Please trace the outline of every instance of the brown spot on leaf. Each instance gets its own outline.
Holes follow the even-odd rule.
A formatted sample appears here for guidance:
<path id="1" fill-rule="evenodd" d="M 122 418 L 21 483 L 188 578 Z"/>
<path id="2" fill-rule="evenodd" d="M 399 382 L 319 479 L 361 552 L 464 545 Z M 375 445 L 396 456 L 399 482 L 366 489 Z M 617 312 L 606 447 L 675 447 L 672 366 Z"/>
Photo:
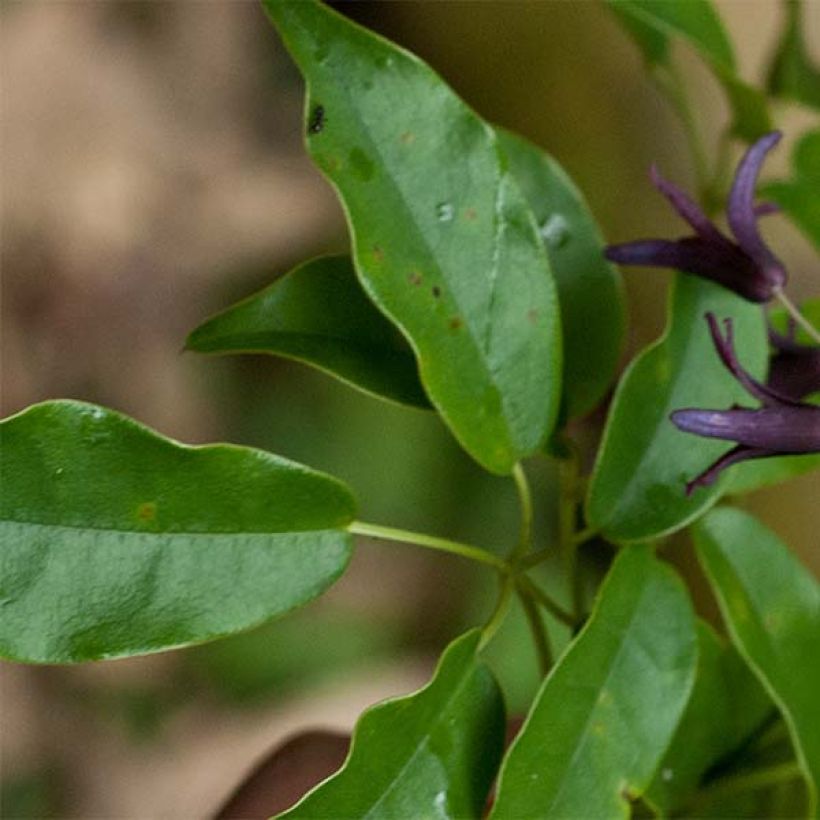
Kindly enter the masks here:
<path id="1" fill-rule="evenodd" d="M 463 320 L 458 316 L 452 316 L 449 321 L 449 327 L 453 330 L 457 330 L 463 326 Z"/>
<path id="2" fill-rule="evenodd" d="M 413 270 L 409 277 L 409 281 L 412 285 L 417 286 L 421 285 L 423 279 L 422 274 L 418 271 Z"/>
<path id="3" fill-rule="evenodd" d="M 441 294 L 441 289 L 437 286 L 433 286 L 431 290 L 433 297 L 437 299 L 439 298 Z"/>
<path id="4" fill-rule="evenodd" d="M 372 248 L 372 254 L 375 261 L 380 262 L 384 262 L 384 252 L 380 245 L 374 245 Z"/>
<path id="5" fill-rule="evenodd" d="M 146 502 L 139 505 L 137 508 L 136 514 L 138 519 L 143 522 L 148 522 L 153 521 L 156 517 L 157 507 L 155 503 L 151 502 Z"/>
<path id="6" fill-rule="evenodd" d="M 464 218 L 470 221 L 474 221 L 477 217 L 477 213 L 475 209 L 469 206 L 464 212 Z"/>
<path id="7" fill-rule="evenodd" d="M 538 317 L 538 312 L 535 308 L 528 310 L 526 315 L 528 321 L 532 324 L 536 324 Z"/>
<path id="8" fill-rule="evenodd" d="M 412 131 L 408 131 L 401 134 L 400 138 L 401 142 L 407 145 L 412 144 L 415 140 L 416 136 Z"/>

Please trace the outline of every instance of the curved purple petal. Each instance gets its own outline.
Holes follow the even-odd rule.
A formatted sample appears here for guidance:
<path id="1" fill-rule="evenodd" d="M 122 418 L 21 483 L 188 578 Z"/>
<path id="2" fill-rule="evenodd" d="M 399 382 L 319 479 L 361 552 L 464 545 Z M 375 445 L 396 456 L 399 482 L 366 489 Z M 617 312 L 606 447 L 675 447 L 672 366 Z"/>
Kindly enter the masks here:
<path id="1" fill-rule="evenodd" d="M 739 164 L 729 198 L 727 216 L 731 229 L 741 248 L 760 266 L 772 287 L 781 287 L 786 282 L 786 272 L 782 264 L 766 245 L 758 230 L 755 201 L 755 188 L 760 170 L 767 154 L 779 141 L 782 136 L 781 132 L 774 131 L 761 138 L 749 148 Z"/>
<path id="2" fill-rule="evenodd" d="M 735 464 L 752 459 L 770 456 L 775 454 L 767 450 L 739 445 L 729 451 L 714 462 L 704 471 L 686 484 L 686 495 L 690 496 L 697 487 L 712 485 L 723 470 Z"/>
<path id="3" fill-rule="evenodd" d="M 690 225 L 701 238 L 721 243 L 730 243 L 700 208 L 683 190 L 663 177 L 654 163 L 650 169 L 650 177 L 653 184 L 668 200 L 677 213 Z"/>
<path id="4" fill-rule="evenodd" d="M 723 364 L 749 393 L 767 406 L 782 405 L 794 405 L 799 403 L 772 390 L 759 382 L 746 371 L 740 363 L 734 348 L 733 324 L 731 319 L 724 319 L 725 338 L 721 335 L 720 327 L 717 319 L 713 313 L 709 312 L 706 317 L 715 348 Z"/>

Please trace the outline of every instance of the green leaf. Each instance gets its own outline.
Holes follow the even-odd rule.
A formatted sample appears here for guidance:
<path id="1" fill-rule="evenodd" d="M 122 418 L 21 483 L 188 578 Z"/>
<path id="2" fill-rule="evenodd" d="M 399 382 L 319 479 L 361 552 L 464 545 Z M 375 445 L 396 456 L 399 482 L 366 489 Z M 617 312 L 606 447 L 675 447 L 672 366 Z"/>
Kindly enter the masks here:
<path id="1" fill-rule="evenodd" d="M 695 539 L 699 558 L 717 598 L 733 642 L 780 709 L 788 726 L 807 783 L 812 816 L 818 816 L 818 785 L 820 781 L 820 710 L 817 703 L 820 690 L 820 585 L 774 534 L 746 513 L 729 508 L 712 511 L 695 529 Z"/>
<path id="2" fill-rule="evenodd" d="M 425 688 L 409 696 L 381 704 L 366 711 L 355 728 L 349 757 L 339 772 L 307 795 L 299 804 L 280 817 L 291 818 L 375 818 L 382 819 L 480 817 L 502 753 L 505 727 L 504 709 L 500 690 L 486 666 L 476 656 L 480 635 L 475 629 L 453 642 L 444 653 L 432 681 Z"/>
<path id="3" fill-rule="evenodd" d="M 0 502 L 0 656 L 22 661 L 59 663 L 142 654 L 200 642 L 248 628 L 316 597 L 341 575 L 349 559 L 352 543 L 344 528 L 354 516 L 354 501 L 347 489 L 334 479 L 264 452 L 226 445 L 190 447 L 173 442 L 112 411 L 72 400 L 38 404 L 2 422 L 3 493 Z"/>
<path id="4" fill-rule="evenodd" d="M 708 769 L 742 744 L 765 719 L 773 707 L 770 699 L 733 647 L 724 645 L 711 628 L 702 620 L 698 625 L 698 665 L 694 688 L 685 712 L 672 741 L 645 795 L 646 800 L 664 816 L 683 806 Z"/>
<path id="5" fill-rule="evenodd" d="M 190 334 L 185 347 L 202 353 L 272 353 L 309 364 L 373 395 L 420 407 L 430 407 L 420 383 L 414 354 L 402 335 L 376 308 L 361 288 L 349 256 L 333 256 L 315 259 L 299 266 L 263 290 L 210 319 Z"/>
<path id="6" fill-rule="evenodd" d="M 802 26 L 803 4 L 800 0 L 788 0 L 782 4 L 786 19 L 786 25 L 778 48 L 773 59 L 768 78 L 768 90 L 774 95 L 794 100 L 815 108 L 820 108 L 820 69 L 813 64 L 807 50 Z"/>
<path id="7" fill-rule="evenodd" d="M 581 193 L 567 174 L 553 158 L 523 138 L 502 130 L 497 130 L 501 145 L 510 163 L 510 167 L 535 216 L 556 280 L 561 311 L 564 358 L 563 399 L 567 417 L 572 418 L 585 414 L 597 405 L 614 379 L 625 334 L 625 308 L 623 286 L 618 270 L 603 257 L 605 241 Z"/>
<path id="8" fill-rule="evenodd" d="M 735 402 L 749 401 L 746 393 L 722 365 L 715 350 L 703 315 L 710 310 L 719 318 L 733 318 L 737 348 L 742 354 L 744 366 L 760 378 L 767 363 L 767 346 L 765 325 L 761 309 L 715 284 L 679 273 L 670 296 L 670 318 L 665 335 L 637 356 L 624 375 L 614 397 L 592 478 L 587 507 L 587 521 L 615 541 L 631 541 L 657 537 L 683 527 L 715 502 L 727 484 L 725 476 L 710 488 L 700 488 L 687 498 L 684 485 L 728 449 L 728 443 L 680 432 L 668 418 L 674 410 L 685 408 L 728 408 Z"/>
<path id="9" fill-rule="evenodd" d="M 494 130 L 474 114 L 429 67 L 410 54 L 354 24 L 320 3 L 265 0 L 265 7 L 308 83 L 307 124 L 309 153 L 339 193 L 350 225 L 356 270 L 367 294 L 402 330 L 415 351 L 425 391 L 463 447 L 488 470 L 507 475 L 518 460 L 536 451 L 553 429 L 557 413 L 561 371 L 560 320 L 555 287 L 533 216 L 508 169 Z"/>
<path id="10" fill-rule="evenodd" d="M 732 131 L 750 143 L 772 129 L 765 96 L 738 77 L 733 49 L 720 18 L 709 0 L 608 0 L 610 6 L 643 53 L 645 59 L 651 67 L 659 66 L 668 67 L 671 59 L 670 38 L 677 37 L 688 43 L 707 63 L 724 89 L 733 113 Z"/>
<path id="11" fill-rule="evenodd" d="M 630 801 L 645 791 L 668 745 L 687 702 L 694 681 L 697 649 L 693 611 L 683 584 L 671 569 L 655 559 L 649 547 L 635 546 L 622 550 L 602 588 L 590 620 L 547 678 L 526 721 L 503 763 L 493 818 L 628 817 Z"/>
<path id="12" fill-rule="evenodd" d="M 820 129 L 804 134 L 795 147 L 792 157 L 793 175 L 791 180 L 768 183 L 762 190 L 762 195 L 771 198 L 779 204 L 801 231 L 820 249 L 820 197 L 817 192 L 820 187 Z"/>

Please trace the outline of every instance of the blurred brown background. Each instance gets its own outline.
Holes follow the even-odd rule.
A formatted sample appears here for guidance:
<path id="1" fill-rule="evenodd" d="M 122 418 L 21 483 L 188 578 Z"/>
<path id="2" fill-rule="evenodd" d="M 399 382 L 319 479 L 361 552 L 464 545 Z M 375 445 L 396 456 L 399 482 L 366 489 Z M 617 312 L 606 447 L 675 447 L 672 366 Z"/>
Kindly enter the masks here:
<path id="1" fill-rule="evenodd" d="M 0 11 L 0 183 L 2 187 L 2 415 L 47 398 L 72 397 L 106 404 L 185 442 L 224 440 L 262 447 L 339 475 L 357 490 L 364 519 L 446 534 L 500 548 L 515 529 L 515 503 L 508 482 L 483 475 L 459 450 L 433 416 L 380 403 L 295 364 L 258 357 L 207 359 L 180 352 L 186 334 L 204 318 L 311 254 L 346 247 L 343 219 L 335 198 L 302 152 L 301 81 L 256 2 L 25 2 L 5 2 Z M 260 754 L 300 727 L 349 728 L 360 710 L 385 695 L 409 690 L 425 680 L 436 653 L 450 636 L 486 615 L 492 596 L 491 581 L 463 564 L 401 547 L 362 544 L 347 577 L 325 598 L 291 618 L 210 646 L 147 658 L 70 668 L 2 666 L 1 805 L 3 817 L 203 817 L 214 811 Z M 676 234 L 682 228 L 648 184 L 646 170 L 653 159 L 675 180 L 692 185 L 691 168 L 679 125 L 645 76 L 635 50 L 601 4 L 593 2 L 396 2 L 342 4 L 343 10 L 426 58 L 481 115 L 526 135 L 553 153 L 579 183 L 610 240 Z M 751 506 L 820 572 L 817 474 L 750 498 Z M 780 28 L 782 8 L 773 0 L 726 0 L 717 3 L 736 44 L 744 77 L 760 78 Z M 495 643 L 495 660 L 513 710 L 523 708 L 535 685 L 535 671 L 520 619 L 514 618 Z M 630 353 L 659 334 L 667 277 L 649 270 L 628 276 L 631 316 Z M 766 228 L 791 268 L 797 298 L 820 292 L 820 259 L 783 218 Z M 719 90 L 693 55 L 680 51 L 713 143 L 727 117 Z M 788 138 L 766 170 L 785 173 L 791 141 L 812 120 L 806 112 L 785 105 L 775 115 Z M 541 533 L 550 536 L 552 469 L 540 463 L 532 468 L 542 507 Z M 810 42 L 820 45 L 820 1 L 807 5 Z M 599 418 L 579 432 L 594 438 Z"/>

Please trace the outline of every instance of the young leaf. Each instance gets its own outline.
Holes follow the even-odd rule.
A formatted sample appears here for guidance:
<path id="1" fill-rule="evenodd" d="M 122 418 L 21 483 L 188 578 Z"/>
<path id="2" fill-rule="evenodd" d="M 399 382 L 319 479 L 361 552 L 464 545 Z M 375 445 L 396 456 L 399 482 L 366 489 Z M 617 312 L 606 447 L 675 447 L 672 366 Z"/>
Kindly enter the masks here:
<path id="1" fill-rule="evenodd" d="M 820 187 L 820 129 L 805 134 L 796 145 L 792 157 L 793 175 L 791 180 L 770 183 L 763 188 L 762 195 L 772 199 L 780 205 L 797 226 L 820 250 L 820 197 L 817 192 Z"/>
<path id="2" fill-rule="evenodd" d="M 625 307 L 622 281 L 618 270 L 603 257 L 604 242 L 599 229 L 581 193 L 567 174 L 553 158 L 521 137 L 497 128 L 501 146 L 509 161 L 511 169 L 535 216 L 556 280 L 561 311 L 564 357 L 563 402 L 567 418 L 581 416 L 596 406 L 614 379 L 625 333 Z"/>
<path id="3" fill-rule="evenodd" d="M 493 818 L 628 817 L 630 799 L 642 795 L 671 739 L 689 697 L 694 679 L 697 649 L 693 611 L 683 585 L 670 568 L 657 561 L 648 547 L 635 546 L 622 550 L 600 592 L 590 620 L 546 680 L 525 723 L 504 761 Z"/>
<path id="4" fill-rule="evenodd" d="M 723 507 L 712 512 L 696 526 L 695 535 L 698 556 L 715 593 L 733 642 L 780 709 L 789 728 L 798 758 L 806 779 L 812 816 L 817 816 L 820 778 L 820 711 L 817 706 L 820 689 L 820 585 L 774 534 L 746 513 Z"/>
<path id="5" fill-rule="evenodd" d="M 476 658 L 480 632 L 473 630 L 452 643 L 444 653 L 432 681 L 425 688 L 409 696 L 381 704 L 365 712 L 355 728 L 349 757 L 338 773 L 311 792 L 282 818 L 372 818 L 382 820 L 427 817 L 446 818 L 479 817 L 502 754 L 504 735 L 504 710 L 500 690 L 486 666 Z"/>
<path id="6" fill-rule="evenodd" d="M 587 507 L 587 520 L 613 540 L 632 541 L 661 536 L 685 525 L 714 503 L 727 483 L 724 479 L 687 497 L 684 485 L 728 448 L 724 442 L 689 435 L 676 429 L 669 418 L 672 411 L 684 408 L 728 408 L 734 402 L 749 401 L 746 394 L 721 363 L 715 351 L 703 316 L 710 310 L 719 318 L 733 318 L 738 350 L 742 353 L 744 366 L 761 377 L 766 365 L 767 347 L 764 321 L 760 308 L 709 282 L 679 273 L 670 296 L 670 316 L 666 334 L 639 355 L 624 374 L 613 401 L 591 483 Z"/>
<path id="7" fill-rule="evenodd" d="M 368 295 L 402 330 L 415 351 L 426 392 L 464 448 L 488 470 L 508 474 L 519 459 L 536 451 L 554 426 L 560 392 L 561 360 L 560 320 L 554 283 L 531 211 L 506 166 L 494 130 L 476 116 L 429 67 L 410 54 L 354 24 L 316 1 L 265 0 L 265 7 L 308 83 L 307 143 L 313 159 L 335 187 L 343 203 L 351 230 L 356 270 Z"/>
<path id="8" fill-rule="evenodd" d="M 771 93 L 778 96 L 791 99 L 815 108 L 820 108 L 820 69 L 813 64 L 807 50 L 802 28 L 803 4 L 800 0 L 788 0 L 782 4 L 786 19 L 786 26 L 769 72 L 768 87 Z"/>
<path id="9" fill-rule="evenodd" d="M 733 647 L 724 645 L 711 628 L 703 621 L 697 623 L 699 648 L 697 673 L 691 697 L 672 741 L 645 795 L 645 799 L 664 817 L 683 806 L 707 770 L 746 740 L 774 708 L 770 699 Z"/>
<path id="10" fill-rule="evenodd" d="M 27 662 L 63 663 L 141 654 L 201 642 L 247 628 L 315 598 L 343 572 L 350 557 L 351 539 L 344 529 L 354 516 L 354 500 L 341 482 L 265 452 L 225 445 L 190 447 L 173 442 L 110 410 L 75 401 L 54 401 L 34 406 L 2 422 L 3 493 L 0 502 L 0 656 Z"/>
<path id="11" fill-rule="evenodd" d="M 739 78 L 732 46 L 719 17 L 709 0 L 609 0 L 610 6 L 643 53 L 645 59 L 650 66 L 667 66 L 671 60 L 669 37 L 679 37 L 696 50 L 709 66 L 724 89 L 733 112 L 732 131 L 750 143 L 771 130 L 771 126 L 765 96 Z"/>
<path id="12" fill-rule="evenodd" d="M 315 259 L 299 266 L 263 290 L 210 319 L 190 334 L 185 347 L 204 353 L 270 353 L 310 364 L 372 395 L 420 407 L 430 407 L 420 383 L 414 354 L 402 335 L 375 307 L 360 287 L 349 256 L 332 256 Z"/>

